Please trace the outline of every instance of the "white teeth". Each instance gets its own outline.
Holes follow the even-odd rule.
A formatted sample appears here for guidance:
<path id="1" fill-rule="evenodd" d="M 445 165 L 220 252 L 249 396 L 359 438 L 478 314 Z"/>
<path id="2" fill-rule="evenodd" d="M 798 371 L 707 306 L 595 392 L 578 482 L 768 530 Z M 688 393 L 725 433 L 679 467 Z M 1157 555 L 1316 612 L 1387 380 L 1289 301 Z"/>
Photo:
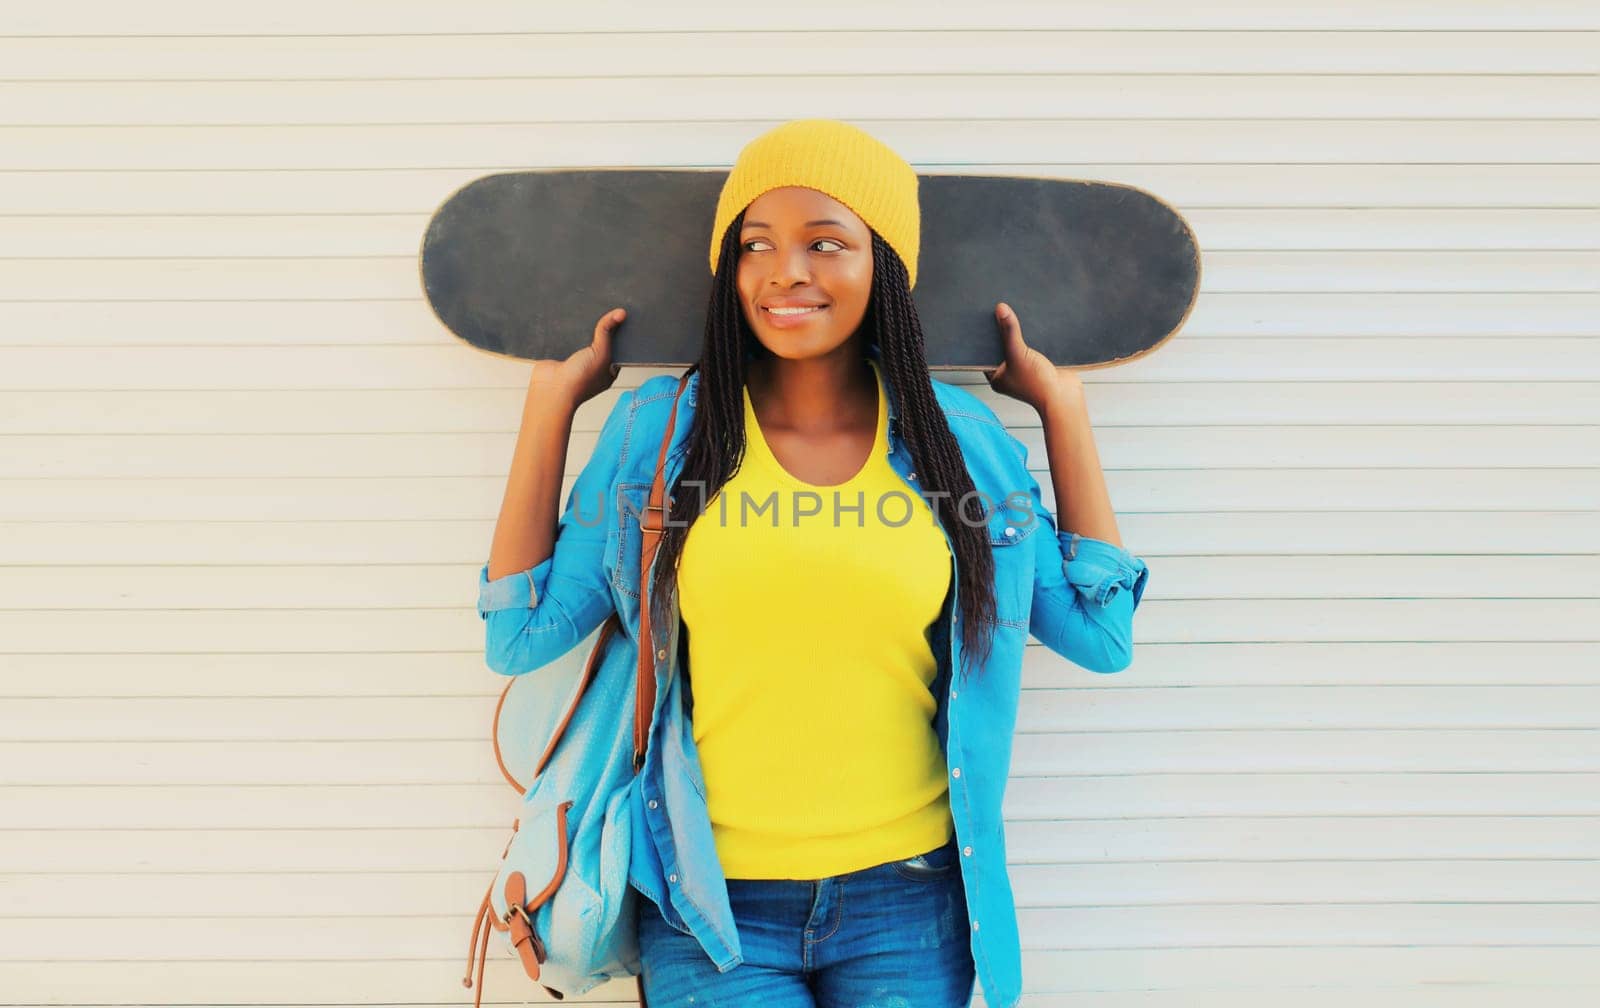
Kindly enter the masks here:
<path id="1" fill-rule="evenodd" d="M 781 315 L 794 315 L 807 313 L 819 310 L 824 306 L 812 306 L 800 308 L 767 308 L 770 313 Z"/>

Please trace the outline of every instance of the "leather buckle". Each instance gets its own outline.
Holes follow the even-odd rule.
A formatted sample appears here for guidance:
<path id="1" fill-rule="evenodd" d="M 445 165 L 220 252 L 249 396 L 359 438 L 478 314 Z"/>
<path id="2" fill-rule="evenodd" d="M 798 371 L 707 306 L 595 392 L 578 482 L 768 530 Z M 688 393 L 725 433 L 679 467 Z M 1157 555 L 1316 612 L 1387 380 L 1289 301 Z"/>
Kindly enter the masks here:
<path id="1" fill-rule="evenodd" d="M 536 931 L 533 920 L 525 907 L 517 903 L 513 903 L 503 921 L 510 927 L 512 916 L 520 917 L 525 924 L 528 930 L 527 938 L 530 943 L 537 963 L 542 964 L 548 959 L 547 951 Z"/>
<path id="2" fill-rule="evenodd" d="M 645 519 L 645 515 L 641 515 L 640 524 L 641 530 L 656 533 L 660 533 L 664 532 L 664 522 L 666 511 L 666 505 L 653 505 L 645 504 L 644 511 L 646 514 L 651 511 L 658 511 L 662 513 L 662 527 L 652 527 L 647 524 Z"/>

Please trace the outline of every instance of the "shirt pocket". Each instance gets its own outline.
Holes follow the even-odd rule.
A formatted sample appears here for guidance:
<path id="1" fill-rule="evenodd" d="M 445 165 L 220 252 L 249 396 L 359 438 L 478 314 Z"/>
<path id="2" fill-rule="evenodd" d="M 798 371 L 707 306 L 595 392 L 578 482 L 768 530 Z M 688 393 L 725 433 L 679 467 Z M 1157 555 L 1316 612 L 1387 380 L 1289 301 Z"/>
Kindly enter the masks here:
<path id="1" fill-rule="evenodd" d="M 1001 506 L 995 509 L 990 515 L 986 529 L 994 562 L 994 582 L 996 605 L 996 622 L 1006 626 L 1027 628 L 1032 596 L 1034 562 L 1034 544 L 1032 538 L 1041 523 L 1036 519 L 1027 522 L 1027 516 Z"/>
<path id="2" fill-rule="evenodd" d="M 616 519 L 610 523 L 606 544 L 606 563 L 617 610 L 629 635 L 637 641 L 641 606 L 640 582 L 642 539 L 641 521 L 646 515 L 645 509 L 652 484 L 639 482 L 622 482 L 617 485 L 613 506 L 617 508 Z"/>

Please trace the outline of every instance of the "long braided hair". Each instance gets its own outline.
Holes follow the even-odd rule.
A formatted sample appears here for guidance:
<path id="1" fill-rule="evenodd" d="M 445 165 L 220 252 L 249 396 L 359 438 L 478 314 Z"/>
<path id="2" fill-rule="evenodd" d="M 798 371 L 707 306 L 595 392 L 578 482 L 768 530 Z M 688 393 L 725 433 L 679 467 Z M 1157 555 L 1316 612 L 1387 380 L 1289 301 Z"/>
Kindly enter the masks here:
<path id="1" fill-rule="evenodd" d="M 908 286 L 908 274 L 901 258 L 876 231 L 871 231 L 874 266 L 871 291 L 862 329 L 875 334 L 885 381 L 898 406 L 897 417 L 924 494 L 950 538 L 958 560 L 957 592 L 964 649 L 980 668 L 990 655 L 995 611 L 993 559 L 980 499 L 931 384 L 921 326 Z M 700 373 L 695 410 L 686 441 L 686 458 L 673 488 L 687 484 L 694 492 L 673 495 L 659 543 L 651 593 L 653 627 L 666 626 L 668 594 L 676 591 L 676 569 L 689 528 L 703 502 L 709 502 L 738 469 L 745 451 L 743 391 L 749 358 L 772 355 L 755 336 L 741 308 L 737 282 L 738 241 L 744 216 L 740 211 L 723 235 L 719 266 L 712 283 L 701 355 L 688 371 Z"/>

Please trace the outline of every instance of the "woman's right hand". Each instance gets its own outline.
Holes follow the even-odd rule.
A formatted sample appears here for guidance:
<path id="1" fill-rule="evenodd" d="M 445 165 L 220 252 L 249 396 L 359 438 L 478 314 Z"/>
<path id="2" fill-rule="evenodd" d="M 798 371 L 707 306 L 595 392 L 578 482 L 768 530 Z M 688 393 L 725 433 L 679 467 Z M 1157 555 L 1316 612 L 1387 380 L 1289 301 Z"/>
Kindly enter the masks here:
<path id="1" fill-rule="evenodd" d="M 569 397 L 574 406 L 579 405 L 611 387 L 620 371 L 620 366 L 612 363 L 611 337 L 626 318 L 626 309 L 616 308 L 604 314 L 597 323 L 590 344 L 575 351 L 564 360 L 544 359 L 534 360 L 529 390 L 542 385 L 546 391 Z"/>

